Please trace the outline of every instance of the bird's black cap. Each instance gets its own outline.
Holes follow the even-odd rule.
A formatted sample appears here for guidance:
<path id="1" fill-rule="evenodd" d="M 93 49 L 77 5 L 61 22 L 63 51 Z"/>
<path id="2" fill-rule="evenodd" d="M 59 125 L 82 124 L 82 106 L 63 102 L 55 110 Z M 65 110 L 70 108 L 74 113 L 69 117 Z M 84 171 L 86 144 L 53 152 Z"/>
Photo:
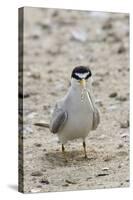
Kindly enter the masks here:
<path id="1" fill-rule="evenodd" d="M 83 66 L 78 66 L 74 68 L 72 72 L 71 77 L 77 79 L 77 80 L 81 80 L 82 79 L 79 75 L 79 74 L 84 75 L 82 74 L 86 74 L 85 80 L 86 79 L 87 79 L 92 76 L 91 69 L 90 71 L 89 67 Z"/>

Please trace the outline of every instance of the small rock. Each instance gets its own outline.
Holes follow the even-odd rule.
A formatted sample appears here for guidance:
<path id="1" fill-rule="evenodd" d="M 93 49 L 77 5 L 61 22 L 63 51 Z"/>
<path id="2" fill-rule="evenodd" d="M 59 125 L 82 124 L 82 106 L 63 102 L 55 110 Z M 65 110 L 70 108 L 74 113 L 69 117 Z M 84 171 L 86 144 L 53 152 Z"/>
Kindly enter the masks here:
<path id="1" fill-rule="evenodd" d="M 71 180 L 65 180 L 66 183 L 71 184 L 75 184 L 77 183 Z"/>
<path id="2" fill-rule="evenodd" d="M 50 69 L 46 72 L 49 74 L 53 74 L 54 72 L 54 70 L 52 69 Z"/>
<path id="3" fill-rule="evenodd" d="M 30 112 L 27 116 L 28 119 L 32 119 L 38 114 L 34 112 Z"/>
<path id="4" fill-rule="evenodd" d="M 42 179 L 40 182 L 40 183 L 45 184 L 49 184 L 49 181 L 46 179 Z"/>
<path id="5" fill-rule="evenodd" d="M 44 172 L 48 171 L 47 170 L 43 168 L 42 171 Z"/>
<path id="6" fill-rule="evenodd" d="M 130 180 L 128 179 L 126 179 L 126 182 L 130 182 Z"/>
<path id="7" fill-rule="evenodd" d="M 59 14 L 58 10 L 54 10 L 52 14 L 52 17 L 57 17 Z"/>
<path id="8" fill-rule="evenodd" d="M 104 167 L 103 169 L 102 167 L 102 171 L 108 171 L 110 169 L 108 167 Z"/>
<path id="9" fill-rule="evenodd" d="M 68 184 L 64 184 L 61 186 L 67 187 L 70 185 Z"/>
<path id="10" fill-rule="evenodd" d="M 28 93 L 19 92 L 19 98 L 29 98 L 30 96 L 30 94 Z"/>
<path id="11" fill-rule="evenodd" d="M 121 54 L 125 52 L 126 50 L 124 46 L 120 46 L 117 52 L 119 54 Z"/>
<path id="12" fill-rule="evenodd" d="M 37 147 L 41 147 L 43 145 L 39 143 L 35 143 L 33 144 Z"/>
<path id="13" fill-rule="evenodd" d="M 123 147 L 124 146 L 121 142 L 119 145 L 118 143 L 117 149 L 119 149 Z"/>
<path id="14" fill-rule="evenodd" d="M 121 156 L 127 156 L 129 154 L 125 151 L 120 151 L 116 153 L 118 154 L 116 155 Z"/>
<path id="15" fill-rule="evenodd" d="M 23 132 L 23 134 L 26 134 L 24 135 L 28 134 L 32 134 L 33 132 L 32 128 L 28 127 L 24 127 Z"/>
<path id="16" fill-rule="evenodd" d="M 113 42 L 121 42 L 121 38 L 119 36 L 112 32 L 109 32 L 108 34 L 107 41 L 112 43 Z"/>
<path id="17" fill-rule="evenodd" d="M 50 76 L 47 80 L 49 82 L 53 82 L 53 80 Z"/>
<path id="18" fill-rule="evenodd" d="M 118 109 L 118 106 L 116 105 L 109 105 L 111 106 L 107 107 L 107 110 L 112 111 Z"/>
<path id="19" fill-rule="evenodd" d="M 44 106 L 43 104 L 43 109 L 46 110 L 47 110 L 51 107 L 50 106 L 49 104 L 45 104 Z"/>
<path id="20" fill-rule="evenodd" d="M 32 75 L 31 73 L 31 77 L 34 79 L 40 79 L 41 78 L 40 73 L 33 73 Z"/>
<path id="21" fill-rule="evenodd" d="M 50 94 L 54 96 L 57 96 L 57 92 L 51 91 Z"/>
<path id="22" fill-rule="evenodd" d="M 34 171 L 36 172 L 32 172 L 31 175 L 32 176 L 42 176 L 43 174 L 43 173 L 39 171 Z"/>
<path id="23" fill-rule="evenodd" d="M 74 39 L 81 42 L 85 42 L 87 39 L 87 33 L 85 31 L 81 30 L 79 31 L 75 30 L 73 31 L 72 32 L 72 39 Z"/>
<path id="24" fill-rule="evenodd" d="M 41 185 L 37 185 L 37 188 L 42 188 L 42 186 Z"/>
<path id="25" fill-rule="evenodd" d="M 128 137 L 128 134 L 124 133 L 125 134 L 121 134 L 121 138 L 125 138 Z"/>
<path id="26" fill-rule="evenodd" d="M 101 107 L 103 107 L 103 102 L 100 100 L 96 100 L 96 104 Z"/>
<path id="27" fill-rule="evenodd" d="M 48 150 L 44 149 L 42 150 L 45 152 Z"/>
<path id="28" fill-rule="evenodd" d="M 36 193 L 41 191 L 41 189 L 39 188 L 34 188 L 30 190 L 32 193 Z"/>
<path id="29" fill-rule="evenodd" d="M 95 81 L 91 84 L 94 86 L 99 86 L 99 82 L 97 81 Z"/>
<path id="30" fill-rule="evenodd" d="M 86 181 L 87 179 L 87 181 L 93 178 L 91 177 L 87 177 Z"/>
<path id="31" fill-rule="evenodd" d="M 39 21 L 37 25 L 41 27 L 41 29 L 45 30 L 46 32 L 46 29 L 49 33 L 51 31 L 52 25 L 49 19 L 45 19 L 45 22 L 44 20 L 40 22 Z"/>
<path id="32" fill-rule="evenodd" d="M 103 31 L 104 30 L 112 29 L 112 23 L 109 21 L 107 21 L 102 27 Z"/>
<path id="33" fill-rule="evenodd" d="M 120 163 L 118 166 L 118 168 L 121 168 L 122 167 Z"/>
<path id="34" fill-rule="evenodd" d="M 110 94 L 109 97 L 112 98 L 116 97 L 117 96 L 117 92 L 114 92 Z"/>
<path id="35" fill-rule="evenodd" d="M 123 128 L 128 128 L 129 126 L 129 120 L 128 120 L 124 122 L 122 122 L 120 123 L 120 127 Z"/>
<path id="36" fill-rule="evenodd" d="M 104 161 L 107 162 L 111 160 L 112 160 L 112 156 L 108 156 L 110 155 L 104 157 Z"/>
<path id="37" fill-rule="evenodd" d="M 127 99 L 127 97 L 121 96 L 117 97 L 116 96 L 116 100 L 122 101 L 126 101 Z"/>

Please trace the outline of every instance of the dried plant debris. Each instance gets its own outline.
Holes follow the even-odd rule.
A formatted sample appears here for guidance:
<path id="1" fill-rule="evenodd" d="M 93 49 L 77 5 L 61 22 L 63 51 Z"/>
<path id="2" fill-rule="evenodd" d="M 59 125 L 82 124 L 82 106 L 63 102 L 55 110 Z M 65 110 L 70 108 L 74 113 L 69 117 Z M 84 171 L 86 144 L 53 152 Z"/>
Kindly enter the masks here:
<path id="1" fill-rule="evenodd" d="M 107 176 L 110 174 L 108 173 L 100 173 L 96 175 L 96 177 Z"/>

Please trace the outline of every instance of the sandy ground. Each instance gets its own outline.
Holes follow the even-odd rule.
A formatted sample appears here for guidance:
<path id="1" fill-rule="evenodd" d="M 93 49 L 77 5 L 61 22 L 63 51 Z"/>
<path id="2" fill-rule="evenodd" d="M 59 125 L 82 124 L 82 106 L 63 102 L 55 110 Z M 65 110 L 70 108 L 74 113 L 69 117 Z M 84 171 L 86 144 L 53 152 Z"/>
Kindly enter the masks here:
<path id="1" fill-rule="evenodd" d="M 24 17 L 24 127 L 23 134 L 24 150 L 23 154 L 24 160 L 24 192 L 38 192 L 61 191 L 89 189 L 120 187 L 125 187 L 129 186 L 129 18 L 128 14 L 117 14 L 97 12 L 63 10 L 35 8 L 25 8 Z M 53 106 L 57 100 L 64 96 L 69 86 L 72 68 L 79 65 L 89 65 L 93 74 L 93 88 L 95 97 L 100 111 L 101 121 L 97 130 L 90 133 L 86 139 L 88 159 L 84 159 L 83 149 L 81 140 L 76 140 L 66 144 L 68 163 L 65 162 L 61 152 L 61 145 L 58 141 L 57 136 L 52 134 L 47 128 L 38 127 L 33 124 L 37 122 L 49 121 Z"/>

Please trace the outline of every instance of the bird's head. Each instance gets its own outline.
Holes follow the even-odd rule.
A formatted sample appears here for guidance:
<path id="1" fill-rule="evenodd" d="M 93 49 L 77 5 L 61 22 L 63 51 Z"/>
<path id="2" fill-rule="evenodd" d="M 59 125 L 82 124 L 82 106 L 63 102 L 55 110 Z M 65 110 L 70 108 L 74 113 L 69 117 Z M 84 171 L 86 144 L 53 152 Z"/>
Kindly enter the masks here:
<path id="1" fill-rule="evenodd" d="M 89 82 L 89 79 L 90 81 L 92 75 L 91 71 L 88 67 L 82 66 L 77 66 L 79 67 L 75 67 L 72 72 L 71 77 L 71 82 L 72 86 L 77 86 L 78 88 L 78 85 L 81 89 L 86 88 Z"/>

